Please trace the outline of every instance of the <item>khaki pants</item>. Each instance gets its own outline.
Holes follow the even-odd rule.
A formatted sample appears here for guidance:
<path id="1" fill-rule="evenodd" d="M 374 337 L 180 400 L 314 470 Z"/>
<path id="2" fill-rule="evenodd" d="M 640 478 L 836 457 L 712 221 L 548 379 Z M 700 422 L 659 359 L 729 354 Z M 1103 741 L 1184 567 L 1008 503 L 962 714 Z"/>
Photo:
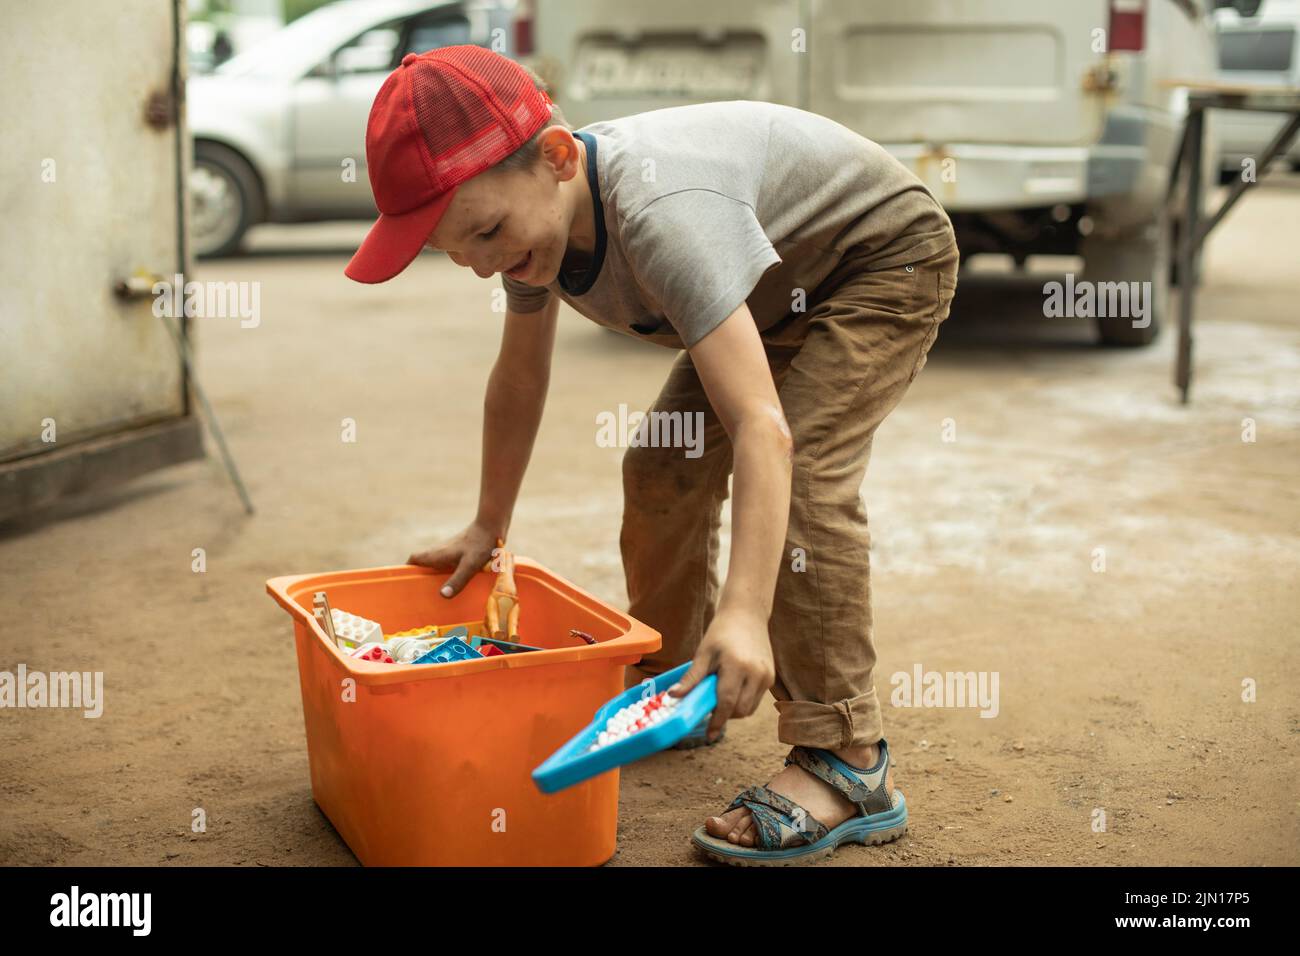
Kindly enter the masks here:
<path id="1" fill-rule="evenodd" d="M 861 490 L 876 430 L 923 366 L 956 289 L 957 251 L 955 244 L 929 260 L 875 272 L 864 271 L 849 255 L 817 290 L 806 312 L 789 318 L 764 335 L 770 366 L 794 441 L 792 494 L 783 561 L 776 586 L 769 630 L 776 671 L 774 688 L 781 742 L 833 749 L 874 743 L 882 737 L 880 704 L 872 680 L 877 656 L 873 645 L 868 524 Z M 692 658 L 713 616 L 719 592 L 718 559 L 720 518 L 732 464 L 732 445 L 712 409 L 687 352 L 674 365 L 651 411 L 703 413 L 703 454 L 688 459 L 681 448 L 629 447 L 623 462 L 625 506 L 620 542 L 632 615 L 662 633 L 662 649 L 644 658 L 637 669 L 646 676 L 660 673 Z"/>

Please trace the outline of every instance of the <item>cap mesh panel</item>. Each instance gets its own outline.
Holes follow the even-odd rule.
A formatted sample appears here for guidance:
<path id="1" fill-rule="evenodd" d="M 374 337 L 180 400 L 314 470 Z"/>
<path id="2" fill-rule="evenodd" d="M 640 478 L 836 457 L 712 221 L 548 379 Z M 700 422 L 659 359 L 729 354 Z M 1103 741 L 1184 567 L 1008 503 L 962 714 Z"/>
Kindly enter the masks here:
<path id="1" fill-rule="evenodd" d="M 437 62 L 424 61 L 412 64 L 411 91 L 416 120 L 432 157 L 435 183 L 440 192 L 454 187 L 508 156 L 525 143 L 550 116 L 550 108 L 539 95 L 531 78 L 513 61 L 482 48 L 464 46 L 444 49 L 434 55 Z"/>

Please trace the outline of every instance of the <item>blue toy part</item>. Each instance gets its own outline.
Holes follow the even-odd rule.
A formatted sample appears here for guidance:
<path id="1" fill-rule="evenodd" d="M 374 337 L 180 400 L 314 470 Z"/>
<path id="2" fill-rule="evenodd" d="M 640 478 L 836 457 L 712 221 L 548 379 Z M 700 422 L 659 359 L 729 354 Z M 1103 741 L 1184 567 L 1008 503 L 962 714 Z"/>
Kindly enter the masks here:
<path id="1" fill-rule="evenodd" d="M 625 706 L 667 689 L 680 680 L 690 668 L 690 662 L 627 689 L 600 708 L 590 723 L 533 771 L 532 778 L 542 793 L 554 793 L 610 770 L 633 762 L 670 747 L 689 734 L 701 720 L 708 717 L 716 707 L 716 675 L 709 675 L 683 698 L 668 718 L 594 751 L 590 750 L 610 718 Z"/>
<path id="2" fill-rule="evenodd" d="M 482 659 L 481 655 L 467 643 L 459 637 L 451 637 L 412 662 L 416 664 L 427 664 L 456 662 Z"/>

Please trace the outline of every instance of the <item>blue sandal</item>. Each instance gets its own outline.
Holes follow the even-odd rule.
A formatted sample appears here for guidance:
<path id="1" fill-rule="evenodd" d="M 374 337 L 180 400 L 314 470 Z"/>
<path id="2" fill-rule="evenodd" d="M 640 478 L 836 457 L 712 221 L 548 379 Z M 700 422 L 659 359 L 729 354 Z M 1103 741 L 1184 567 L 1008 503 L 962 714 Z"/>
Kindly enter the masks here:
<path id="1" fill-rule="evenodd" d="M 710 835 L 705 827 L 697 828 L 691 841 L 711 859 L 734 865 L 794 865 L 830 859 L 839 845 L 850 841 L 872 846 L 895 840 L 907 831 L 908 814 L 904 794 L 896 788 L 891 795 L 885 785 L 889 768 L 889 754 L 886 740 L 879 740 L 880 757 L 875 766 L 867 770 L 851 767 L 828 750 L 794 746 L 784 763 L 794 763 L 836 789 L 857 807 L 859 813 L 831 830 L 798 805 L 766 787 L 751 787 L 737 796 L 726 811 L 744 807 L 750 811 L 757 830 L 757 846 L 745 847 Z"/>

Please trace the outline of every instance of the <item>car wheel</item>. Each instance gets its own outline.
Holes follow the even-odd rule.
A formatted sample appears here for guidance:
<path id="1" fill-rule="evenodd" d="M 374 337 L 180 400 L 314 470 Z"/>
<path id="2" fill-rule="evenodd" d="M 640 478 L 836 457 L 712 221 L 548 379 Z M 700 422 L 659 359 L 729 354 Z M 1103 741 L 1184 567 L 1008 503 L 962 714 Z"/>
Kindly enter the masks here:
<path id="1" fill-rule="evenodd" d="M 1092 283 L 1147 283 L 1137 287 L 1145 306 L 1145 316 L 1138 316 L 1130 298 L 1129 314 L 1097 316 L 1096 323 L 1100 342 L 1105 345 L 1128 347 L 1144 346 L 1153 342 L 1167 313 L 1169 298 L 1171 251 L 1171 230 L 1166 216 L 1162 216 L 1139 235 L 1106 239 L 1094 233 L 1082 243 L 1080 251 L 1085 261 L 1085 278 Z M 1097 303 L 1103 298 L 1097 289 Z"/>
<path id="2" fill-rule="evenodd" d="M 235 151 L 215 143 L 200 141 L 194 145 L 194 163 L 190 178 L 191 210 L 190 236 L 195 255 L 200 258 L 230 255 L 238 251 L 246 230 L 259 219 L 262 206 L 261 186 L 252 167 Z"/>

